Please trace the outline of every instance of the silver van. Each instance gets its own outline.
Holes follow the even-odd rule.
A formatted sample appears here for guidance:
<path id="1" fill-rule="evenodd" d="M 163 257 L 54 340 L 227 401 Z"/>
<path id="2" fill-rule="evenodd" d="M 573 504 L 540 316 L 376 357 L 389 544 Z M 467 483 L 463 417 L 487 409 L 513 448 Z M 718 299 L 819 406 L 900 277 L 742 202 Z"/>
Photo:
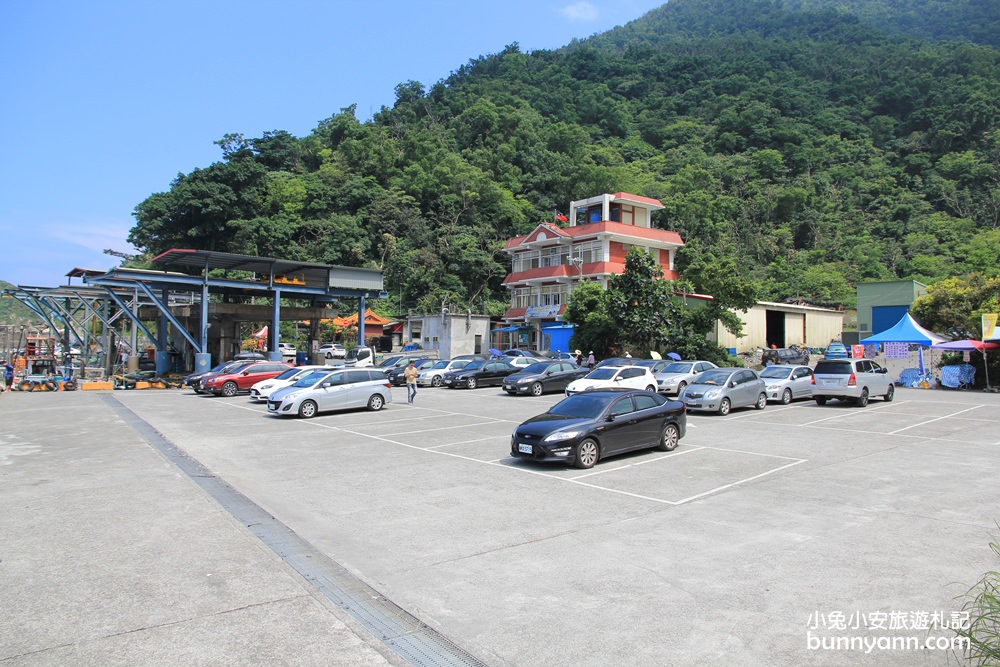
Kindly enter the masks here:
<path id="1" fill-rule="evenodd" d="M 846 401 L 853 400 L 858 407 L 866 406 L 871 396 L 880 396 L 886 401 L 892 401 L 894 396 L 894 387 L 887 370 L 871 359 L 823 359 L 817 363 L 812 378 L 814 399 L 818 405 L 825 405 L 828 399 L 835 398 Z"/>

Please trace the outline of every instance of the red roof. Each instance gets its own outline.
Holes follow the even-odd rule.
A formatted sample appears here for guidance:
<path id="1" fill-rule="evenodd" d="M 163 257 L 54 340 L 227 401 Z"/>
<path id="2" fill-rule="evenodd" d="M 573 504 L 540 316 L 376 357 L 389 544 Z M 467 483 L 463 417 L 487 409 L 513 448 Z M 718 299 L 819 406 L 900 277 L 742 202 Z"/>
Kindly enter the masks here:
<path id="1" fill-rule="evenodd" d="M 508 239 L 504 249 L 512 249 L 532 240 L 535 235 L 544 227 L 548 232 L 556 232 L 560 236 L 578 239 L 605 233 L 621 235 L 674 244 L 680 246 L 684 244 L 678 232 L 642 227 L 607 221 L 579 225 L 563 228 L 554 228 L 548 223 L 542 223 L 528 235 Z"/>

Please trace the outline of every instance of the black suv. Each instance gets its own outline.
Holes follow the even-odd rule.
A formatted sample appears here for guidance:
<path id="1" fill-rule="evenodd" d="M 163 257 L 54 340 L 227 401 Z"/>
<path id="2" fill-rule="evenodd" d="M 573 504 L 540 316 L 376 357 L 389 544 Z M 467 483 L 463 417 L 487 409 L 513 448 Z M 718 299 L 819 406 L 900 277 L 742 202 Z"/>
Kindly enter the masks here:
<path id="1" fill-rule="evenodd" d="M 766 349 L 763 352 L 761 363 L 766 366 L 770 362 L 774 365 L 808 365 L 810 361 L 810 352 L 807 347 L 793 346 L 788 348 Z"/>

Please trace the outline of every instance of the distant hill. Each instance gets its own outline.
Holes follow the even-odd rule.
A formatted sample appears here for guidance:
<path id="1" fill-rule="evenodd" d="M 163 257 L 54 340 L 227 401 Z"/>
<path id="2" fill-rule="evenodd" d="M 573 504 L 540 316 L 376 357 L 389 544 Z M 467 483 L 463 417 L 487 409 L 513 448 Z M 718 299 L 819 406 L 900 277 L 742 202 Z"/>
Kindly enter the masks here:
<path id="1" fill-rule="evenodd" d="M 681 275 L 709 275 L 707 268 L 732 260 L 767 300 L 851 305 L 858 282 L 903 279 L 932 283 L 955 275 L 1000 273 L 1000 28 L 997 0 L 674 0 L 633 22 L 558 49 L 523 53 L 516 43 L 495 54 L 473 57 L 440 82 L 400 82 L 394 104 L 362 123 L 347 106 L 300 139 L 278 129 L 255 138 L 231 135 L 221 138 L 222 160 L 184 175 L 137 205 L 130 243 L 152 255 L 173 247 L 191 247 L 384 269 L 387 292 L 400 313 L 411 307 L 432 311 L 447 303 L 500 314 L 512 298 L 501 282 L 511 266 L 503 242 L 549 220 L 572 200 L 620 190 L 657 198 L 665 205 L 653 222 L 679 233 L 687 244 L 676 259 Z"/>
<path id="2" fill-rule="evenodd" d="M 0 324 L 5 325 L 12 325 L 29 324 L 36 325 L 42 323 L 41 319 L 32 311 L 18 300 L 11 297 L 3 296 L 0 300 Z M 0 290 L 8 289 L 16 287 L 12 284 L 4 281 L 0 281 Z"/>

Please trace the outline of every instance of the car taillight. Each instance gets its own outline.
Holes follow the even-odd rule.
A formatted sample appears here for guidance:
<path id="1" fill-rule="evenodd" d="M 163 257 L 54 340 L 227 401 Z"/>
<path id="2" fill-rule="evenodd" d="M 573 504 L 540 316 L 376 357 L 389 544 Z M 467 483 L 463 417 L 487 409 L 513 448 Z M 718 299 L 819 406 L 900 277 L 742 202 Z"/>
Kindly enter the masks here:
<path id="1" fill-rule="evenodd" d="M 854 373 L 852 373 L 849 378 L 847 384 L 847 386 L 856 386 L 856 377 Z"/>
<path id="2" fill-rule="evenodd" d="M 810 375 L 811 384 L 814 385 L 816 384 L 815 377 L 813 374 L 811 377 Z"/>

